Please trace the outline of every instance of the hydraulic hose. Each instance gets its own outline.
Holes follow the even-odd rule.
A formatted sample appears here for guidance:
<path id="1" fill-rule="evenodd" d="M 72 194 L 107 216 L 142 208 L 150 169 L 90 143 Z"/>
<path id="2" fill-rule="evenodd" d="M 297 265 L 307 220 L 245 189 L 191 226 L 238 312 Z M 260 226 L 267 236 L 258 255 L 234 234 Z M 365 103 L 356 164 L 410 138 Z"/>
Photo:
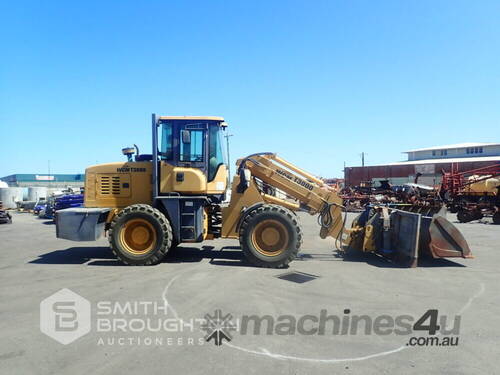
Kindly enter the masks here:
<path id="1" fill-rule="evenodd" d="M 340 251 L 342 251 L 342 247 L 338 243 L 342 238 L 346 222 L 347 216 L 347 210 L 345 206 L 335 203 L 331 203 L 325 202 L 325 203 L 319 213 L 318 219 L 318 223 L 323 229 L 328 229 L 335 225 L 331 211 L 332 206 L 338 207 L 344 212 L 344 216 L 342 225 L 341 230 L 335 239 L 335 248 Z"/>

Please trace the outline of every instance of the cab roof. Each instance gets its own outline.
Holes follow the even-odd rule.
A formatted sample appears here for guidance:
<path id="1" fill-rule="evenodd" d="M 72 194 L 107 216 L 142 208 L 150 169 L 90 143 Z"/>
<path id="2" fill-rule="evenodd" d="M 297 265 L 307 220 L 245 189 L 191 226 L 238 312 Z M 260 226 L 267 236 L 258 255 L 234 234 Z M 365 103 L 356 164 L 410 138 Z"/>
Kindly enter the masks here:
<path id="1" fill-rule="evenodd" d="M 159 119 L 162 120 L 204 120 L 215 121 L 224 122 L 224 118 L 223 117 L 213 116 L 160 116 Z"/>

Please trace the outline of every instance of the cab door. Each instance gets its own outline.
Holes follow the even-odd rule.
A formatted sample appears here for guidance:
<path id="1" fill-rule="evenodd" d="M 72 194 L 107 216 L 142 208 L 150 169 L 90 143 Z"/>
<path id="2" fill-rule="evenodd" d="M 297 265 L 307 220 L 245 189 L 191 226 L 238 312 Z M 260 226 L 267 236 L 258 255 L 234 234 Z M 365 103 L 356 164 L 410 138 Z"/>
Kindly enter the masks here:
<path id="1" fill-rule="evenodd" d="M 196 122 L 177 121 L 163 125 L 162 146 L 160 168 L 160 193 L 168 193 L 175 192 L 189 194 L 206 194 L 207 188 L 207 173 L 208 167 L 207 148 L 208 126 L 207 122 Z"/>
<path id="2" fill-rule="evenodd" d="M 207 137 L 208 123 L 187 123 L 179 126 L 179 139 L 178 162 L 178 166 L 185 167 L 196 168 L 200 170 L 206 175 L 208 163 L 207 146 Z"/>

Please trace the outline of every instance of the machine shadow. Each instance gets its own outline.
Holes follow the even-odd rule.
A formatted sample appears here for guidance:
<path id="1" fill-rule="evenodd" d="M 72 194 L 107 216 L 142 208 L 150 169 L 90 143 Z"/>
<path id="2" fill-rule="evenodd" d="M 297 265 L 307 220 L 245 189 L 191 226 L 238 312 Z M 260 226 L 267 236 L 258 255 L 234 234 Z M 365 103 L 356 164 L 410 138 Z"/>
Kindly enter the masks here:
<path id="1" fill-rule="evenodd" d="M 116 259 L 110 248 L 105 246 L 99 247 L 73 247 L 66 249 L 53 251 L 45 254 L 41 254 L 38 258 L 28 262 L 32 264 L 86 264 L 90 266 L 127 266 Z M 203 246 L 200 248 L 179 246 L 172 254 L 168 254 L 161 263 L 193 263 L 200 262 L 204 259 L 210 259 L 209 263 L 213 265 L 226 266 L 240 266 L 253 267 L 253 265 L 247 263 L 239 247 L 226 246 L 216 250 L 213 246 Z"/>
<path id="2" fill-rule="evenodd" d="M 247 262 L 240 247 L 236 246 L 225 246 L 219 249 L 216 249 L 212 246 L 203 245 L 201 249 L 192 247 L 179 246 L 175 252 L 167 255 L 163 261 L 163 263 L 181 263 L 198 262 L 204 259 L 209 259 L 209 264 L 219 266 L 248 267 L 255 268 L 255 266 Z"/>
<path id="3" fill-rule="evenodd" d="M 196 263 L 209 258 L 209 264 L 217 266 L 225 266 L 257 268 L 246 260 L 239 246 L 226 246 L 219 249 L 205 245 L 200 248 L 183 246 L 179 246 L 175 252 L 170 253 L 163 259 L 162 263 Z M 116 259 L 110 248 L 106 246 L 98 247 L 72 247 L 67 249 L 54 251 L 39 255 L 37 259 L 27 262 L 31 264 L 85 264 L 89 266 L 127 266 Z M 384 268 L 406 268 L 378 255 L 371 253 L 351 252 L 343 253 L 337 252 L 332 255 L 326 254 L 302 253 L 294 260 L 298 262 L 305 261 L 340 261 L 365 263 L 375 267 Z M 445 259 L 432 259 L 424 258 L 418 260 L 418 267 L 465 267 L 464 265 Z"/>
<path id="4" fill-rule="evenodd" d="M 407 266 L 398 264 L 375 253 L 363 253 L 359 251 L 351 251 L 341 252 L 337 251 L 334 256 L 341 259 L 346 262 L 362 262 L 375 267 L 384 268 L 410 268 Z M 418 259 L 418 263 L 417 267 L 431 268 L 434 267 L 467 267 L 464 265 L 444 258 L 436 259 L 426 257 Z"/>
<path id="5" fill-rule="evenodd" d="M 27 262 L 33 264 L 83 264 L 95 259 L 104 260 L 117 263 L 116 265 L 120 265 L 116 258 L 109 247 L 105 247 L 72 247 L 67 249 L 54 251 L 44 254 L 39 255 L 37 259 Z"/>

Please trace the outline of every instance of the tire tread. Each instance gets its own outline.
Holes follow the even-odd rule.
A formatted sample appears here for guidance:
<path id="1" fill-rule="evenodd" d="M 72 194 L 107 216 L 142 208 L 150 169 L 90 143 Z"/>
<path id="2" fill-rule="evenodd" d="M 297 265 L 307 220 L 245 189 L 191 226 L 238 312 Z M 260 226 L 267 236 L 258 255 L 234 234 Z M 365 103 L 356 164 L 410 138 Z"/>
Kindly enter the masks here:
<path id="1" fill-rule="evenodd" d="M 249 212 L 244 218 L 240 227 L 239 238 L 241 247 L 247 259 L 253 264 L 260 267 L 269 268 L 283 268 L 296 258 L 303 242 L 303 236 L 299 218 L 295 213 L 279 205 L 269 204 L 265 204 Z M 271 212 L 276 213 L 284 217 L 291 222 L 297 233 L 297 239 L 292 249 L 285 250 L 288 252 L 287 257 L 277 262 L 267 262 L 255 257 L 252 252 L 247 246 L 244 241 L 244 239 L 249 229 L 249 225 L 253 218 L 267 212 Z"/>
<path id="2" fill-rule="evenodd" d="M 116 215 L 114 217 L 111 223 L 108 233 L 108 240 L 112 251 L 119 260 L 125 264 L 134 266 L 147 265 L 154 265 L 160 263 L 171 247 L 173 235 L 171 226 L 168 220 L 162 212 L 155 208 L 147 204 L 134 204 L 123 209 Z M 163 237 L 163 244 L 155 253 L 142 262 L 132 262 L 127 258 L 123 256 L 120 252 L 116 250 L 116 245 L 113 234 L 114 228 L 118 221 L 125 216 L 135 212 L 145 213 L 157 219 L 165 234 Z"/>

